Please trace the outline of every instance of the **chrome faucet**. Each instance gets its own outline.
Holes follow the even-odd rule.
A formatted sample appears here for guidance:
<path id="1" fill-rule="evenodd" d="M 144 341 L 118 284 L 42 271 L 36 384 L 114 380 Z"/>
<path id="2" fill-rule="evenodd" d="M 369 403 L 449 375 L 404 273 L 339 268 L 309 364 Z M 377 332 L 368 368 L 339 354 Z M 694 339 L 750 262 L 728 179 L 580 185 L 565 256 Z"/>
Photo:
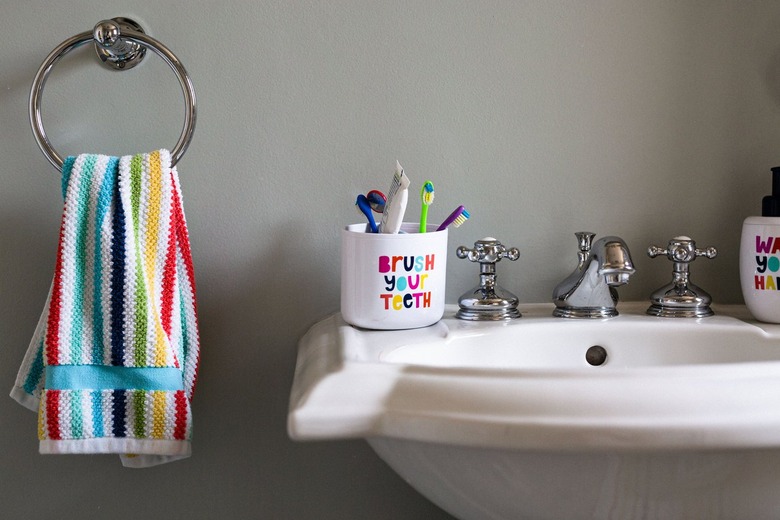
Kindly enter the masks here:
<path id="1" fill-rule="evenodd" d="M 572 318 L 603 318 L 617 316 L 618 312 L 616 308 L 618 297 L 615 287 L 626 284 L 631 274 L 635 272 L 628 247 L 621 238 L 613 236 L 604 237 L 592 243 L 595 233 L 577 232 L 576 236 L 579 244 L 578 266 L 567 278 L 557 285 L 553 292 L 553 300 L 556 306 L 553 315 L 557 317 Z"/>

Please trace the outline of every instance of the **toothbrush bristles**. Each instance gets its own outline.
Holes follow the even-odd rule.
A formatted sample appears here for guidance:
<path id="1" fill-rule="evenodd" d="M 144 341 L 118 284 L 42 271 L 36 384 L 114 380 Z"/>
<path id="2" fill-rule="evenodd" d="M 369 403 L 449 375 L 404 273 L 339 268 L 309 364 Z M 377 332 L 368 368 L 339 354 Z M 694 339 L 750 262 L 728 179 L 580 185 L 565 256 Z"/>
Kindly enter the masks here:
<path id="1" fill-rule="evenodd" d="M 462 213 L 453 221 L 452 225 L 457 228 L 470 218 L 470 216 L 468 212 L 464 209 Z"/>
<path id="2" fill-rule="evenodd" d="M 434 186 L 430 181 L 426 181 L 423 186 L 422 195 L 422 200 L 424 204 L 429 205 L 433 202 L 434 198 Z"/>

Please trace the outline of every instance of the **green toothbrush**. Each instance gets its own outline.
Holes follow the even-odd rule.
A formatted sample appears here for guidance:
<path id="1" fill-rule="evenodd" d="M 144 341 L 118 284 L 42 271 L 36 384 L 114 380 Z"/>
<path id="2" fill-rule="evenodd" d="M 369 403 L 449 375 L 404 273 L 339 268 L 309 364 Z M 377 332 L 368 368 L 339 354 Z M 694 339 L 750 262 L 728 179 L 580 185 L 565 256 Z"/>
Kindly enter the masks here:
<path id="1" fill-rule="evenodd" d="M 425 181 L 421 189 L 421 200 L 422 202 L 419 233 L 425 233 L 427 229 L 427 222 L 428 208 L 434 199 L 434 184 L 430 181 Z"/>

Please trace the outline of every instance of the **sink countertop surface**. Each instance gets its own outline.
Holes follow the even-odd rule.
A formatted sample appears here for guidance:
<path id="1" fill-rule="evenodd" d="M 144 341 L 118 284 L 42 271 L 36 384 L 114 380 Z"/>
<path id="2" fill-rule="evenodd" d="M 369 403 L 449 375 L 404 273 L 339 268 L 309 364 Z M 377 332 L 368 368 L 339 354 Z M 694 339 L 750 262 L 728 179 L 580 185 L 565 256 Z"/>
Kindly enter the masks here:
<path id="1" fill-rule="evenodd" d="M 348 326 L 337 313 L 315 324 L 300 342 L 287 429 L 293 438 L 300 440 L 385 436 L 472 446 L 542 450 L 594 450 L 698 449 L 780 446 L 780 326 L 752 321 L 744 305 L 713 305 L 716 316 L 699 319 L 657 318 L 644 314 L 647 302 L 620 302 L 620 317 L 601 320 L 570 320 L 551 317 L 552 304 L 520 304 L 522 318 L 506 322 L 465 322 L 454 318 L 456 306 L 448 306 L 443 319 L 431 327 L 398 331 L 369 331 Z M 595 343 L 607 350 L 607 362 L 593 367 L 585 361 L 585 351 Z"/>

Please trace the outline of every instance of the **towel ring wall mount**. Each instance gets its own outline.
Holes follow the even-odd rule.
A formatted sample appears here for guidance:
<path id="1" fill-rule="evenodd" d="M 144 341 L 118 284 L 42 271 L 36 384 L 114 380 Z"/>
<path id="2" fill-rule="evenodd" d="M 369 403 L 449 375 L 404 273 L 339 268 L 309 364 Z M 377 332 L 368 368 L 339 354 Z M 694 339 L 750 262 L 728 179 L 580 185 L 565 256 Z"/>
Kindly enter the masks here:
<path id="1" fill-rule="evenodd" d="M 92 35 L 95 41 L 95 51 L 102 62 L 118 70 L 126 70 L 134 67 L 144 59 L 146 52 L 146 48 L 140 44 L 121 37 L 129 30 L 145 34 L 144 29 L 132 19 L 121 17 L 110 20 L 102 21 L 95 25 Z"/>
<path id="2" fill-rule="evenodd" d="M 54 167 L 61 170 L 64 161 L 62 157 L 53 147 L 44 130 L 41 114 L 41 102 L 44 86 L 53 67 L 68 53 L 74 49 L 92 41 L 97 54 L 103 64 L 116 70 L 127 70 L 133 68 L 143 60 L 147 49 L 151 50 L 165 61 L 176 75 L 182 90 L 185 102 L 185 118 L 181 134 L 171 153 L 171 164 L 175 165 L 184 154 L 193 136 L 196 119 L 196 101 L 194 89 L 191 79 L 178 58 L 165 46 L 157 40 L 147 35 L 139 24 L 128 18 L 119 17 L 99 22 L 93 29 L 76 35 L 64 41 L 49 54 L 40 67 L 35 77 L 31 88 L 29 104 L 29 117 L 34 136 L 42 152 Z"/>

